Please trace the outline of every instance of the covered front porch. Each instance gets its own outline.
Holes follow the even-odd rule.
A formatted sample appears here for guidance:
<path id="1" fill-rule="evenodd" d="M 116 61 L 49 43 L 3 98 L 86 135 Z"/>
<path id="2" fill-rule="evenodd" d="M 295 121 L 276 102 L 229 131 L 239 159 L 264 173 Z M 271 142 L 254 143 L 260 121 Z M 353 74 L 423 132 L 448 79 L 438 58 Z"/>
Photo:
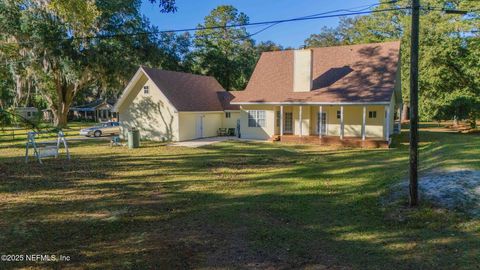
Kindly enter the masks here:
<path id="1" fill-rule="evenodd" d="M 398 118 L 401 114 L 401 106 L 397 107 L 391 104 L 347 104 L 343 105 L 333 104 L 311 105 L 280 105 L 275 107 L 275 117 L 276 124 L 272 138 L 275 141 L 305 143 L 311 143 L 339 145 L 357 147 L 388 147 L 391 134 L 400 131 L 400 122 Z"/>

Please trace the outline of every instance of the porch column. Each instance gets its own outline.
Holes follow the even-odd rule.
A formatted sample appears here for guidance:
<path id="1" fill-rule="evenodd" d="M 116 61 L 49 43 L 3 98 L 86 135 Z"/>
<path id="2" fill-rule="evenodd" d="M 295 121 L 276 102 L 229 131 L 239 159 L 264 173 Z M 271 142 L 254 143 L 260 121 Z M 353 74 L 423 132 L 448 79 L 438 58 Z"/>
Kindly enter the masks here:
<path id="1" fill-rule="evenodd" d="M 322 127 L 323 125 L 322 120 L 323 110 L 323 106 L 320 105 L 319 108 L 319 113 L 318 117 L 319 117 L 318 121 L 319 125 L 318 129 L 319 131 L 319 137 L 321 140 L 322 136 Z"/>
<path id="2" fill-rule="evenodd" d="M 283 106 L 284 105 L 280 106 L 280 121 L 279 119 L 280 123 L 280 136 L 283 136 L 284 128 L 283 129 L 284 122 L 283 118 L 284 110 Z"/>
<path id="3" fill-rule="evenodd" d="M 341 113 L 340 118 L 341 121 L 340 126 L 340 139 L 343 140 L 344 138 L 344 106 L 341 106 L 340 109 L 340 115 Z"/>
<path id="4" fill-rule="evenodd" d="M 363 108 L 362 125 L 362 140 L 364 141 L 366 138 L 366 116 L 367 108 L 364 104 Z"/>
<path id="5" fill-rule="evenodd" d="M 301 106 L 299 106 L 299 135 L 301 138 L 303 131 L 302 133 L 303 129 L 302 131 L 303 128 L 302 121 L 303 116 L 302 118 L 303 107 Z"/>
<path id="6" fill-rule="evenodd" d="M 385 106 L 386 116 L 386 122 L 385 120 L 386 125 L 385 129 L 386 133 L 385 131 L 385 136 L 387 141 L 389 140 L 390 130 L 390 106 Z"/>
<path id="7" fill-rule="evenodd" d="M 85 118 L 87 121 L 87 111 L 84 112 Z"/>
<path id="8" fill-rule="evenodd" d="M 402 106 L 399 107 L 398 116 L 398 134 L 402 133 L 401 132 L 401 124 L 402 116 L 401 118 L 402 114 Z"/>

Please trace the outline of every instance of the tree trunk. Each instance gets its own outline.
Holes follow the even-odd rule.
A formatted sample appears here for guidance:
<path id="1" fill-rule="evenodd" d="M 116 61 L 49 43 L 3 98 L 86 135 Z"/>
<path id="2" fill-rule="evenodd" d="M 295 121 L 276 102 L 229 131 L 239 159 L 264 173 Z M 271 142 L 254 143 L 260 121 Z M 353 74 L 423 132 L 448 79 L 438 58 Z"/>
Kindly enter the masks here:
<path id="1" fill-rule="evenodd" d="M 409 119 L 409 108 L 407 104 L 405 103 L 404 102 L 403 106 L 401 118 L 401 122 L 407 122 Z"/>
<path id="2" fill-rule="evenodd" d="M 58 102 L 55 106 L 50 106 L 51 109 L 54 117 L 54 125 L 58 128 L 63 128 L 67 126 L 68 122 L 68 116 L 70 105 L 63 101 Z"/>
<path id="3" fill-rule="evenodd" d="M 62 80 L 60 75 L 57 76 L 56 85 L 57 101 L 50 106 L 54 115 L 54 125 L 58 128 L 63 128 L 67 126 L 68 120 L 68 115 L 70 107 L 73 101 L 73 97 L 74 97 L 78 89 L 78 82 L 73 84 L 65 82 L 66 81 Z"/>
<path id="4" fill-rule="evenodd" d="M 470 128 L 472 129 L 476 129 L 477 127 L 477 125 L 476 120 L 477 122 L 476 116 L 474 112 L 471 112 L 469 116 L 470 120 Z"/>
<path id="5" fill-rule="evenodd" d="M 49 69 L 51 67 L 45 66 L 45 72 L 50 72 L 54 74 L 53 79 L 55 86 L 55 97 L 50 93 L 45 93 L 41 92 L 43 97 L 47 100 L 49 107 L 52 112 L 53 116 L 53 121 L 54 125 L 58 128 L 63 128 L 67 126 L 69 109 L 72 104 L 73 100 L 79 89 L 83 87 L 88 84 L 90 76 L 88 71 L 86 69 L 84 72 L 80 77 L 80 78 L 73 83 L 72 82 L 68 82 L 61 77 L 64 76 L 60 70 L 54 68 L 53 71 Z"/>
<path id="6" fill-rule="evenodd" d="M 455 115 L 453 120 L 453 124 L 456 128 L 458 125 L 458 119 L 456 115 Z"/>
<path id="7" fill-rule="evenodd" d="M 67 126 L 68 120 L 68 111 L 66 112 L 60 109 L 61 110 L 53 110 L 52 108 L 52 111 L 54 119 L 54 125 L 59 128 L 63 128 Z"/>

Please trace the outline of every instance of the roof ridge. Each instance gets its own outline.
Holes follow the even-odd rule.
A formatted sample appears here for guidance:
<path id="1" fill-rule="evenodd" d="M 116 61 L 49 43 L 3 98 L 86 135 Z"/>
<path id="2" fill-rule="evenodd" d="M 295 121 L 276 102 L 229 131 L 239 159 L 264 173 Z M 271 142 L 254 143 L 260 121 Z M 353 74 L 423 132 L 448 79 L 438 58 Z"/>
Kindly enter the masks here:
<path id="1" fill-rule="evenodd" d="M 312 49 L 317 49 L 330 48 L 334 48 L 351 47 L 356 47 L 374 45 L 378 45 L 392 43 L 399 43 L 402 41 L 398 40 L 393 41 L 378 42 L 368 43 L 350 44 L 339 45 L 335 46 L 316 47 L 309 48 Z"/>
<path id="2" fill-rule="evenodd" d="M 369 43 L 349 44 L 337 45 L 318 47 L 313 47 L 301 49 L 290 49 L 284 50 L 270 51 L 262 52 L 262 54 L 280 53 L 297 51 L 298 50 L 310 49 L 314 50 L 317 49 L 334 48 L 351 47 L 364 46 L 373 45 L 377 45 L 391 43 L 399 43 L 402 41 L 398 40 L 392 40 L 394 41 L 377 42 Z"/>

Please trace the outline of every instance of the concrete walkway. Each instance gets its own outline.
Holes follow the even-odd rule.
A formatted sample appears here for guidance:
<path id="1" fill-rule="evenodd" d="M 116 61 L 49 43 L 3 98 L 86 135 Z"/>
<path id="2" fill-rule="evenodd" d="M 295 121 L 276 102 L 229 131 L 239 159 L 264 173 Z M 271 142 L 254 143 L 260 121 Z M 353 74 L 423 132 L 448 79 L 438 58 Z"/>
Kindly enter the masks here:
<path id="1" fill-rule="evenodd" d="M 170 143 L 169 146 L 178 146 L 195 148 L 213 144 L 225 141 L 232 140 L 242 140 L 234 136 L 224 136 L 222 137 L 210 137 L 187 141 L 177 142 Z"/>

